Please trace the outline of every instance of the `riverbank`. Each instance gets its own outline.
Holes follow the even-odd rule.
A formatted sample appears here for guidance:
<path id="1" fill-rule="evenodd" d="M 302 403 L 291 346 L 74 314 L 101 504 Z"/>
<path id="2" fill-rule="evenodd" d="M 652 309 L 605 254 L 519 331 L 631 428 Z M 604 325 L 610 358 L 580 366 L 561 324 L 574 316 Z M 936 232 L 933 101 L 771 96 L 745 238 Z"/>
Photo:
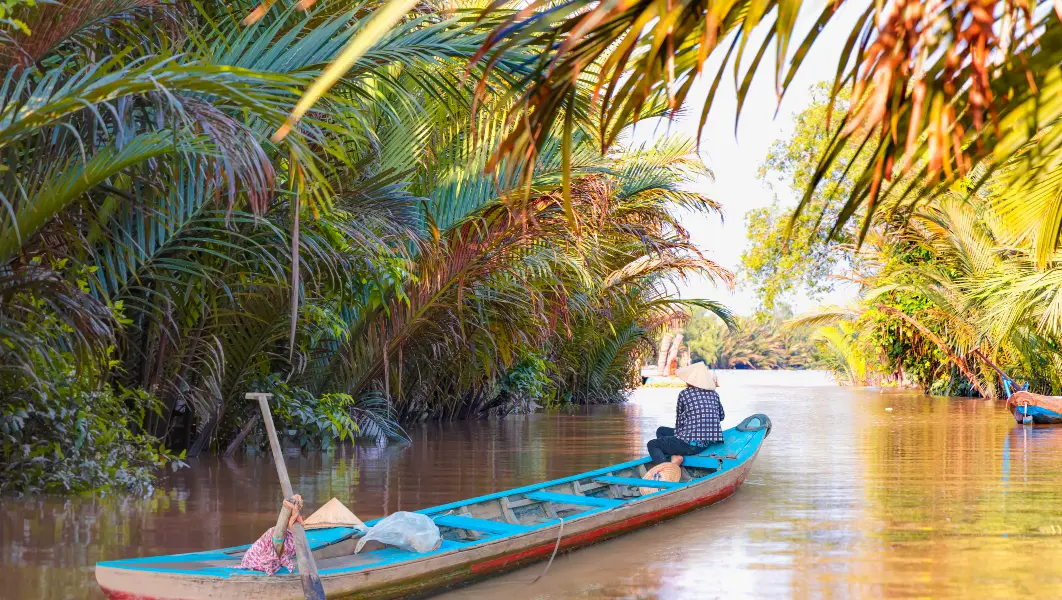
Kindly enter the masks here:
<path id="1" fill-rule="evenodd" d="M 710 589 L 721 597 L 876 596 L 1008 597 L 1028 588 L 1046 596 L 1062 595 L 1062 542 L 1062 523 L 1054 508 L 1062 497 L 1062 428 L 1021 429 L 998 403 L 984 400 L 930 398 L 918 394 L 882 393 L 825 385 L 822 372 L 721 372 L 721 392 L 730 427 L 751 412 L 767 412 L 776 424 L 744 487 L 724 504 L 557 559 L 543 581 L 527 586 L 541 571 L 541 564 L 443 597 L 447 600 L 639 597 L 704 598 L 696 592 Z M 569 413 L 516 415 L 501 419 L 425 425 L 412 430 L 413 445 L 343 447 L 330 454 L 292 455 L 287 460 L 295 486 L 313 507 L 336 495 L 364 519 L 456 500 L 590 469 L 644 453 L 644 443 L 658 425 L 673 420 L 675 390 L 642 388 L 626 405 L 600 406 Z M 3 598 L 101 598 L 92 581 L 92 565 L 99 560 L 230 546 L 252 541 L 276 518 L 276 472 L 264 457 L 194 460 L 190 468 L 166 476 L 154 498 L 5 499 L 0 508 L 0 576 Z"/>

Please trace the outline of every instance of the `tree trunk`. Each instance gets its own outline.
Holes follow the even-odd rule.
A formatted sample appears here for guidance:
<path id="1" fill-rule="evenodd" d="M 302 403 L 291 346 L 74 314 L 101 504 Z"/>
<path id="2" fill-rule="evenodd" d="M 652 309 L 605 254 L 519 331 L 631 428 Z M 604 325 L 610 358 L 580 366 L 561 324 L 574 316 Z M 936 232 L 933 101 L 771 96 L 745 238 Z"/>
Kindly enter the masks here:
<path id="1" fill-rule="evenodd" d="M 659 346 L 657 362 L 658 373 L 662 375 L 665 371 L 667 366 L 667 356 L 669 352 L 673 336 L 671 333 L 664 333 Z"/>
<path id="2" fill-rule="evenodd" d="M 684 339 L 684 334 L 681 332 L 674 336 L 671 346 L 667 354 L 666 367 L 668 375 L 675 375 L 674 371 L 672 369 L 672 364 L 677 361 L 678 354 Z"/>
<path id="3" fill-rule="evenodd" d="M 222 455 L 222 457 L 229 457 L 237 450 L 239 446 L 249 434 L 260 418 L 260 415 L 256 413 L 248 423 L 244 426 L 236 437 L 226 449 Z"/>
<path id="4" fill-rule="evenodd" d="M 219 415 L 215 412 L 203 427 L 199 435 L 187 453 L 188 458 L 193 458 L 199 455 L 207 446 L 213 431 L 217 424 Z"/>

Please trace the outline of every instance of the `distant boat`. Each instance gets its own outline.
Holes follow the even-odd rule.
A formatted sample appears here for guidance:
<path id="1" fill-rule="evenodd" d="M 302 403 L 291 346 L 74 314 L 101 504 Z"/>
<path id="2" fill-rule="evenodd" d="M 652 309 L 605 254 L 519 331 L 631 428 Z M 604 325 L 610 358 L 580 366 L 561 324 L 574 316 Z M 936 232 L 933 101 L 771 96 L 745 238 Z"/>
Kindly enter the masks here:
<path id="1" fill-rule="evenodd" d="M 1051 424 L 1062 424 L 1062 397 L 1056 396 L 1047 396 L 1024 391 L 1015 391 L 1008 397 L 1008 406 L 1018 423 Z"/>
<path id="2" fill-rule="evenodd" d="M 655 366 L 641 368 L 640 372 L 642 385 L 669 387 L 686 387 L 686 383 L 674 375 L 670 375 L 665 371 L 661 373 Z"/>
<path id="3" fill-rule="evenodd" d="M 552 556 L 556 550 L 570 551 L 712 504 L 731 496 L 744 481 L 771 426 L 766 415 L 753 415 L 724 433 L 724 441 L 695 456 L 685 457 L 680 482 L 644 480 L 648 457 L 565 478 L 417 511 L 432 517 L 444 537 L 439 549 L 421 554 L 381 545 L 354 555 L 354 549 L 363 534 L 354 528 L 336 527 L 306 532 L 328 598 L 397 598 L 414 596 L 515 569 Z M 102 562 L 96 565 L 96 579 L 108 598 L 150 600 L 241 598 L 265 600 L 296 600 L 304 598 L 299 576 L 284 569 L 274 576 L 238 568 L 247 546 L 193 553 Z"/>
<path id="4" fill-rule="evenodd" d="M 1027 424 L 1062 424 L 1062 397 L 1041 395 L 1027 391 L 1028 382 L 1020 386 L 999 367 L 978 350 L 973 352 L 1000 375 L 1005 395 L 1007 399 L 1007 406 L 1018 423 Z"/>
<path id="5" fill-rule="evenodd" d="M 640 374 L 642 381 L 642 385 L 646 384 L 649 379 L 660 376 L 659 369 L 655 366 L 648 366 L 640 369 Z"/>

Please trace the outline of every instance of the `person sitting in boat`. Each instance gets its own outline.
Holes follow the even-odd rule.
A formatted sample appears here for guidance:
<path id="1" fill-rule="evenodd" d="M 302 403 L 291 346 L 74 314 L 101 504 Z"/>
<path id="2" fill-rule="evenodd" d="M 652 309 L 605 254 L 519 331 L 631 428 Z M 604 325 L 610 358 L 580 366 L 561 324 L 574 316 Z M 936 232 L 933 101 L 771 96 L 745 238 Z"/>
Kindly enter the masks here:
<path id="1" fill-rule="evenodd" d="M 716 376 L 703 362 L 697 362 L 676 371 L 676 376 L 687 384 L 687 388 L 679 392 L 676 414 L 676 427 L 659 427 L 656 433 L 656 439 L 650 440 L 647 445 L 648 451 L 654 465 L 671 460 L 677 464 L 681 464 L 682 456 L 698 454 L 711 444 L 723 441 L 721 423 L 725 417 L 725 413 L 716 390 L 718 383 Z"/>

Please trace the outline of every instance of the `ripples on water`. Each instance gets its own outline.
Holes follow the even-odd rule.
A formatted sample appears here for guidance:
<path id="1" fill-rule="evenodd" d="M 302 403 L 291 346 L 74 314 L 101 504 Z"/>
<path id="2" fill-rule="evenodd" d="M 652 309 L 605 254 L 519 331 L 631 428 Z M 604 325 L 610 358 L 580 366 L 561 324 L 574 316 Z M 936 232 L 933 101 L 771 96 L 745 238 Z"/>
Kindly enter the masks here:
<path id="1" fill-rule="evenodd" d="M 998 403 L 829 387 L 822 374 L 726 372 L 720 376 L 728 427 L 755 411 L 769 414 L 775 425 L 746 483 L 730 501 L 557 559 L 544 580 L 528 585 L 543 569 L 541 564 L 443 596 L 446 600 L 479 599 L 830 597 L 1062 597 L 1062 428 L 1021 428 Z M 641 389 L 629 404 L 577 412 L 427 426 L 413 431 L 412 447 L 348 447 L 333 454 L 288 457 L 294 486 L 313 507 L 336 495 L 364 519 L 435 505 L 588 470 L 644 454 L 644 443 L 659 424 L 672 422 L 677 389 Z M 0 511 L 0 598 L 100 598 L 91 571 L 95 561 L 232 546 L 252 541 L 275 521 L 279 489 L 271 462 L 260 458 L 204 459 L 166 479 L 150 501 L 113 498 L 2 500 Z"/>

